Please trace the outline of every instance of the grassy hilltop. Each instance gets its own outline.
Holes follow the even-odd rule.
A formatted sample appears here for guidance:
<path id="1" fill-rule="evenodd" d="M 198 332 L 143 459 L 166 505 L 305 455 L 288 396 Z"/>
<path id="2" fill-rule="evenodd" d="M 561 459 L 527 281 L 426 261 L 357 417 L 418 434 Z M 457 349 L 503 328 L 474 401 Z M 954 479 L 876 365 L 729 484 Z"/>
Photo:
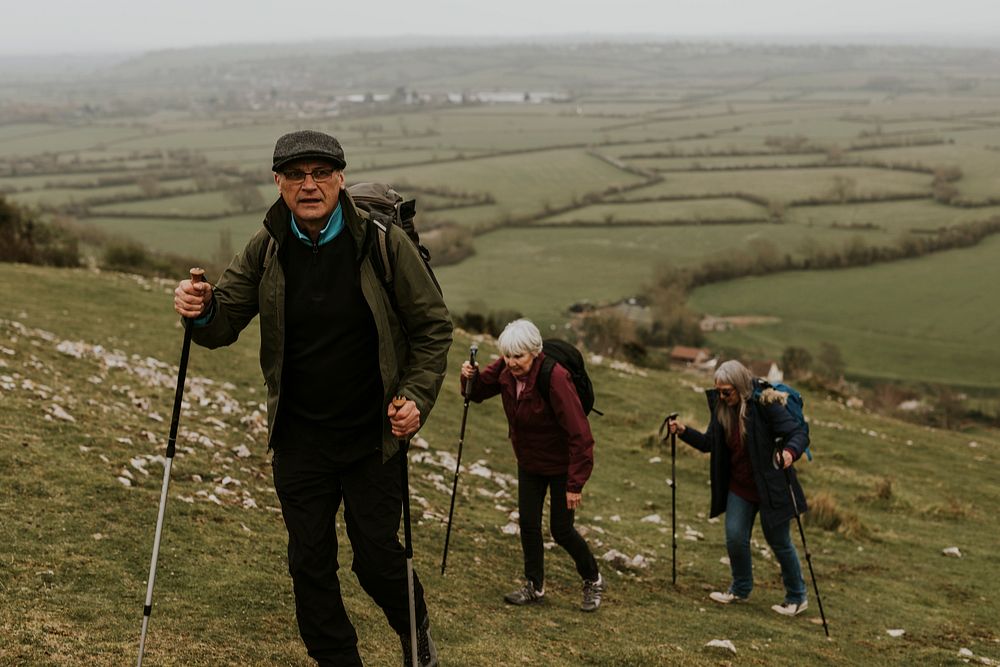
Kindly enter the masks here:
<path id="1" fill-rule="evenodd" d="M 607 359 L 591 365 L 600 407 L 607 415 L 594 418 L 597 464 L 577 519 L 599 558 L 613 549 L 648 564 L 630 569 L 601 562 L 609 587 L 605 603 L 595 616 L 578 612 L 579 586 L 569 558 L 550 550 L 547 601 L 542 609 L 514 609 L 501 602 L 521 572 L 519 540 L 503 531 L 517 502 L 509 477 L 515 471 L 499 404 L 471 407 L 447 576 L 438 573 L 462 405 L 455 371 L 472 340 L 460 333 L 453 348 L 449 376 L 411 464 L 416 566 L 427 589 L 433 629 L 445 665 L 857 665 L 958 664 L 960 649 L 1000 661 L 997 588 L 1000 488 L 995 484 L 1000 437 L 994 430 L 964 433 L 933 430 L 855 410 L 822 395 L 805 395 L 816 461 L 798 466 L 814 509 L 805 524 L 833 641 L 825 641 L 814 596 L 804 617 L 781 619 L 768 609 L 782 594 L 776 564 L 766 557 L 759 529 L 755 532 L 757 585 L 750 605 L 723 609 L 706 598 L 728 582 L 721 523 L 708 521 L 707 458 L 680 444 L 677 458 L 678 585 L 671 586 L 670 453 L 652 435 L 666 412 L 674 408 L 694 424 L 706 422 L 702 375 L 639 370 Z M 170 307 L 170 284 L 123 275 L 0 264 L 0 536 L 0 663 L 7 665 L 121 665 L 135 659 L 162 469 L 181 333 Z M 308 665 L 294 626 L 294 608 L 285 563 L 285 542 L 261 431 L 264 390 L 256 360 L 256 331 L 251 327 L 231 350 L 193 350 L 154 595 L 146 660 L 157 665 Z M 398 642 L 349 572 L 351 551 L 342 533 L 342 582 L 368 665 L 398 664 Z M 704 646 L 712 639 L 730 639 L 738 653 Z M 955 545 L 962 558 L 941 555 Z M 483 358 L 495 350 L 485 341 Z"/>

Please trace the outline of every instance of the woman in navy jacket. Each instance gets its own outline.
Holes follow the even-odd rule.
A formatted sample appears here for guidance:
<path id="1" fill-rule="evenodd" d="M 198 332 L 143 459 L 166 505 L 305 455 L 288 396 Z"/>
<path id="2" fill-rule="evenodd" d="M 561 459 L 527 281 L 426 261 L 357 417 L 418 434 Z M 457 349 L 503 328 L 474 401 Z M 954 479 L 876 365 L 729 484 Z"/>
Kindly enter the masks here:
<path id="1" fill-rule="evenodd" d="M 794 493 L 799 511 L 807 509 L 803 492 L 791 465 L 809 445 L 806 431 L 784 406 L 786 394 L 761 385 L 739 361 L 731 360 L 720 365 L 715 373 L 715 388 L 706 392 L 711 418 L 705 434 L 676 421 L 670 423 L 670 432 L 676 432 L 683 441 L 701 451 L 710 453 L 711 517 L 725 513 L 726 541 L 733 581 L 726 592 L 712 592 L 710 598 L 722 604 L 746 601 L 753 587 L 750 537 L 756 515 L 760 513 L 764 536 L 780 565 L 785 591 L 784 601 L 771 607 L 780 614 L 794 616 L 807 609 L 806 589 L 797 552 L 791 540 L 789 524 L 796 512 L 790 494 Z"/>
<path id="2" fill-rule="evenodd" d="M 604 583 L 590 548 L 574 527 L 574 511 L 582 503 L 582 491 L 593 467 L 593 437 L 570 374 L 559 363 L 552 368 L 547 402 L 536 386 L 544 357 L 541 334 L 532 322 L 521 318 L 508 324 L 497 340 L 502 357 L 480 371 L 467 361 L 462 366 L 463 394 L 469 381 L 468 398 L 476 403 L 500 394 L 509 426 L 509 435 L 518 464 L 518 493 L 519 523 L 524 562 L 525 581 L 522 587 L 506 595 L 505 602 L 517 605 L 540 603 L 544 596 L 544 550 L 541 527 L 545 495 L 548 490 L 551 499 L 550 524 L 553 540 L 570 554 L 583 581 L 582 611 L 595 611 L 600 605 Z"/>

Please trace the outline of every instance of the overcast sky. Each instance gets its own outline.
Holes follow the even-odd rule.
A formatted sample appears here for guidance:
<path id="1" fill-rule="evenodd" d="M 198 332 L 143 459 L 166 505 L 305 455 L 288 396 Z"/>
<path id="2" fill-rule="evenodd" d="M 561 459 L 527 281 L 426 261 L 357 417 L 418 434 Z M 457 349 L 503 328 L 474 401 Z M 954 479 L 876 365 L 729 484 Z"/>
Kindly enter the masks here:
<path id="1" fill-rule="evenodd" d="M 0 55 L 17 55 L 117 52 L 235 43 L 331 39 L 348 36 L 389 35 L 520 36 L 577 33 L 621 34 L 654 33 L 672 37 L 790 35 L 806 39 L 822 34 L 912 37 L 909 41 L 938 41 L 942 37 L 984 45 L 990 36 L 1000 37 L 1000 0 L 676 0 L 425 0 L 406 2 L 399 0 L 170 0 L 162 2 L 151 0 L 4 0 L 0 18 Z"/>

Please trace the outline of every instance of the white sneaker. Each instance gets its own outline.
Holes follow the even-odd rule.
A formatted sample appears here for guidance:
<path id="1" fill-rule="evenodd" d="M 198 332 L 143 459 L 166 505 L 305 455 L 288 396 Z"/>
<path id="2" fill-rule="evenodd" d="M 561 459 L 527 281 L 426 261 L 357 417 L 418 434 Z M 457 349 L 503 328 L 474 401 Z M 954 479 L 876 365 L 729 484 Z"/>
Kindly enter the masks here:
<path id="1" fill-rule="evenodd" d="M 738 596 L 729 591 L 724 592 L 711 592 L 709 598 L 721 604 L 740 603 L 747 602 L 748 598 Z"/>
<path id="2" fill-rule="evenodd" d="M 770 608 L 781 615 L 790 616 L 795 616 L 805 611 L 808 607 L 808 601 L 805 600 L 799 603 L 783 602 L 782 604 L 774 605 Z"/>

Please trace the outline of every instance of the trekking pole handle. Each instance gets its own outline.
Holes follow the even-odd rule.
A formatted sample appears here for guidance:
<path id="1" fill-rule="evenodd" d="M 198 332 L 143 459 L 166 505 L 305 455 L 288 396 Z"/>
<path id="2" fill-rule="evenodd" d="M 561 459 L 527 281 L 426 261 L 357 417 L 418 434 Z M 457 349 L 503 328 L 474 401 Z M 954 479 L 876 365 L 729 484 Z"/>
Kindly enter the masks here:
<path id="1" fill-rule="evenodd" d="M 397 412 L 405 405 L 407 400 L 405 396 L 398 394 L 391 399 L 391 405 L 395 408 Z M 398 438 L 397 440 L 405 451 L 407 447 L 409 439 L 408 435 Z"/>
<path id="2" fill-rule="evenodd" d="M 667 415 L 663 421 L 660 428 L 660 434 L 661 440 L 665 442 L 671 434 L 670 433 L 669 426 L 670 422 L 675 421 L 678 417 L 680 413 L 674 412 Z M 663 431 L 664 427 L 666 427 L 666 432 Z"/>
<path id="3" fill-rule="evenodd" d="M 406 403 L 407 399 L 402 395 L 395 395 L 391 400 L 392 406 L 398 411 L 403 408 Z M 400 438 L 400 440 L 405 440 L 408 438 Z"/>
<path id="4" fill-rule="evenodd" d="M 787 466 L 785 465 L 784 458 L 784 448 L 777 444 L 773 452 L 773 465 L 776 470 L 780 470 L 785 469 L 786 471 L 788 467 L 791 467 L 791 463 Z"/>
<path id="5" fill-rule="evenodd" d="M 198 267 L 192 267 L 189 271 L 191 285 L 194 285 L 205 282 L 205 269 Z M 188 318 L 188 322 L 193 322 L 197 317 Z"/>

